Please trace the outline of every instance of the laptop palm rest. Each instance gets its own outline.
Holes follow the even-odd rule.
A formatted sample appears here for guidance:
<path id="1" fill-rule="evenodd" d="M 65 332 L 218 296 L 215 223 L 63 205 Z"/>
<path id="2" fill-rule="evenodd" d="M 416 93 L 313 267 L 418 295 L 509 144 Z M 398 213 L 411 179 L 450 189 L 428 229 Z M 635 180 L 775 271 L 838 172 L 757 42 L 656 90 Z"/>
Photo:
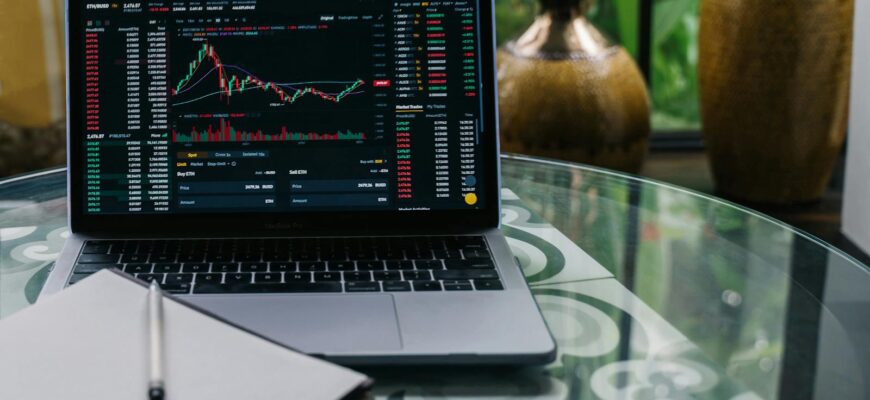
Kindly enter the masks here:
<path id="1" fill-rule="evenodd" d="M 186 300 L 212 313 L 305 353 L 314 354 L 356 353 L 372 351 L 401 350 L 402 346 L 393 297 L 382 294 L 360 295 L 306 295 L 224 296 L 192 296 Z"/>

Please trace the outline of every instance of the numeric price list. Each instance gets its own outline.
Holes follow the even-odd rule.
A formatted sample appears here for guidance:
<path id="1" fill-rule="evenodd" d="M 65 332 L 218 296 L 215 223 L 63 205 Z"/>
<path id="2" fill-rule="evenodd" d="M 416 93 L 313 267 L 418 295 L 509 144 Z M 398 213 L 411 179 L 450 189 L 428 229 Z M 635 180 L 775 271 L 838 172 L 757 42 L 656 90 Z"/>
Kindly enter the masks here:
<path id="1" fill-rule="evenodd" d="M 169 155 L 168 118 L 168 67 L 166 26 L 153 19 L 147 26 L 116 24 L 101 21 L 91 21 L 85 33 L 86 106 L 85 169 L 86 211 L 92 213 L 107 211 L 118 212 L 169 212 L 171 204 L 171 161 Z M 101 104 L 123 105 L 123 112 L 107 112 Z M 111 87 L 107 82 L 122 82 L 121 87 Z"/>
<path id="2" fill-rule="evenodd" d="M 440 2 L 397 2 L 394 7 L 395 96 L 397 101 L 395 132 L 399 170 L 397 175 L 398 199 L 410 209 L 431 208 L 455 205 L 459 202 L 469 206 L 476 206 L 480 200 L 478 188 L 479 128 L 480 115 L 469 110 L 479 109 L 479 93 L 477 52 L 478 48 L 475 26 L 476 12 L 470 2 L 458 1 Z"/>

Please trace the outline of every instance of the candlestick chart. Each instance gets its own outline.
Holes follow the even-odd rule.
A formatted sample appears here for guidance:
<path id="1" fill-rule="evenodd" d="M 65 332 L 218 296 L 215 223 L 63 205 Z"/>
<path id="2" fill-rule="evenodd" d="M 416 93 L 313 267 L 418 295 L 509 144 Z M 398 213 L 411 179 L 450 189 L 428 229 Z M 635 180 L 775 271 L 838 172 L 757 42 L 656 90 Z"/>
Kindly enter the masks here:
<path id="1" fill-rule="evenodd" d="M 371 138 L 367 133 L 372 131 L 371 103 L 368 96 L 367 67 L 371 62 L 350 54 L 346 44 L 313 49 L 300 42 L 277 42 L 274 37 L 234 38 L 194 41 L 174 50 L 175 66 L 170 84 L 170 106 L 176 115 L 171 132 L 172 142 L 183 144 L 270 142 L 326 142 L 361 143 Z M 245 118 L 228 118 L 242 114 Z M 341 54 L 348 54 L 346 61 Z"/>
<path id="2" fill-rule="evenodd" d="M 264 80 L 241 66 L 223 63 L 214 45 L 205 42 L 198 51 L 193 60 L 189 62 L 187 74 L 177 82 L 171 93 L 175 107 L 216 99 L 227 104 L 231 104 L 232 98 L 253 91 L 268 93 L 281 104 L 294 104 L 307 97 L 312 97 L 325 102 L 339 103 L 348 97 L 364 93 L 365 80 L 358 78 L 346 81 L 328 81 L 277 82 Z M 205 93 L 198 89 L 202 86 L 206 86 Z"/>

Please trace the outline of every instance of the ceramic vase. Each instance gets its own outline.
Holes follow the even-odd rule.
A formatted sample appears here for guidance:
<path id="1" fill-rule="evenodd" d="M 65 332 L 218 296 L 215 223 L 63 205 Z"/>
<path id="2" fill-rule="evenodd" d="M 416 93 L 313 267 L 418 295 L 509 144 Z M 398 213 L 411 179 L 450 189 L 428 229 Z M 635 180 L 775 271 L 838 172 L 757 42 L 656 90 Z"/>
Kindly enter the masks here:
<path id="1" fill-rule="evenodd" d="M 825 190 L 845 138 L 850 70 L 853 0 L 794 0 L 772 1 L 746 0 L 704 0 L 701 9 L 699 72 L 704 137 L 718 191 L 728 197 L 751 202 L 778 204 L 802 203 L 819 199 Z"/>
<path id="2" fill-rule="evenodd" d="M 498 53 L 498 69 L 501 145 L 502 151 L 554 158 L 631 172 L 639 172 L 647 151 L 650 128 L 650 114 L 649 97 L 644 79 L 632 57 L 622 47 L 611 44 L 584 16 L 589 6 L 589 0 L 540 0 L 540 13 L 530 27 L 518 38 L 505 45 Z"/>

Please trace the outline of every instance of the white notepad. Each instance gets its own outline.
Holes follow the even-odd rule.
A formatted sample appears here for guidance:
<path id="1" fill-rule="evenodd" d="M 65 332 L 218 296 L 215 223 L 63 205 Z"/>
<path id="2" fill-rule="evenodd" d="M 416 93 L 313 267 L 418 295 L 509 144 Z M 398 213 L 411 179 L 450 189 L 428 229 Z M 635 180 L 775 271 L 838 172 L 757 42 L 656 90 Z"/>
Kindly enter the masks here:
<path id="1" fill-rule="evenodd" d="M 147 287 L 114 271 L 102 271 L 31 307 L 0 321 L 0 399 L 9 400 L 39 399 L 90 400 L 146 399 L 148 372 Z M 165 368 L 167 400 L 261 399 L 266 400 L 332 400 L 359 397 L 370 385 L 370 380 L 362 374 L 299 353 L 196 310 L 167 296 L 164 300 Z"/>

